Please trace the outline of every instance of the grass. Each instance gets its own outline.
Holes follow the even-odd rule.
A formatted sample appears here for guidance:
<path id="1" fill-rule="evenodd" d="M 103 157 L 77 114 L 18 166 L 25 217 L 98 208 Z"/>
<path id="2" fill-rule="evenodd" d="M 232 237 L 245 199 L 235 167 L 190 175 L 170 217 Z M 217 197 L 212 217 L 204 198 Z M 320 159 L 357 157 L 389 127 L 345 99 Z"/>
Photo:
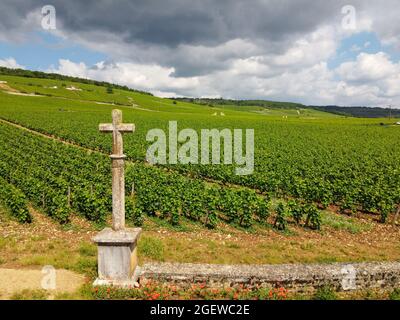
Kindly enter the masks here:
<path id="1" fill-rule="evenodd" d="M 95 245 L 91 243 L 82 243 L 79 248 L 78 250 L 81 256 L 86 257 L 95 257 L 97 253 L 97 249 Z"/>
<path id="2" fill-rule="evenodd" d="M 0 237 L 0 249 L 1 263 L 7 267 L 26 267 L 51 265 L 58 269 L 66 269 L 89 275 L 95 274 L 97 267 L 97 260 L 96 256 L 97 250 L 94 244 L 87 240 L 75 243 L 75 241 L 70 241 L 72 235 L 71 232 L 65 231 L 62 226 L 55 224 L 45 218 L 40 219 L 46 221 L 46 226 L 41 226 L 42 221 L 36 221 L 29 225 L 20 225 L 11 219 L 4 213 L 0 213 L 0 218 L 3 222 L 0 228 L 0 233 L 13 231 L 12 235 L 7 237 Z M 49 232 L 51 233 L 54 228 L 58 229 L 59 240 L 50 239 Z M 32 229 L 33 226 L 40 227 L 34 233 Z M 75 234 L 84 233 L 83 231 L 75 231 Z M 51 227 L 47 226 L 49 222 Z"/>
<path id="3" fill-rule="evenodd" d="M 346 231 L 353 234 L 358 234 L 367 231 L 371 230 L 373 224 L 369 223 L 364 223 L 359 220 L 360 219 L 345 216 L 330 212 L 325 210 L 326 211 L 321 211 L 321 218 L 323 226 L 328 226 L 334 229 Z"/>
<path id="4" fill-rule="evenodd" d="M 79 231 L 83 229 L 79 226 L 70 222 L 62 225 L 61 226 L 64 231 Z"/>
<path id="5" fill-rule="evenodd" d="M 0 238 L 0 250 L 7 246 L 7 244 L 8 246 L 10 242 L 9 239 L 5 238 Z"/>
<path id="6" fill-rule="evenodd" d="M 170 231 L 177 232 L 190 232 L 202 227 L 201 223 L 197 222 L 190 221 L 182 217 L 180 221 L 180 224 L 176 225 L 171 224 L 167 220 L 152 216 L 148 216 L 147 218 L 146 216 L 146 230 L 158 230 L 159 228 L 163 228 Z M 134 227 L 134 225 L 129 220 L 128 224 L 129 226 Z"/>
<path id="7" fill-rule="evenodd" d="M 45 290 L 30 290 L 26 289 L 12 295 L 10 298 L 10 300 L 47 300 L 49 297 L 49 292 Z"/>
<path id="8" fill-rule="evenodd" d="M 389 299 L 392 300 L 400 300 L 400 288 L 398 288 L 394 290 L 389 294 Z"/>
<path id="9" fill-rule="evenodd" d="M 328 286 L 324 286 L 324 287 L 319 288 L 316 292 L 313 297 L 314 300 L 337 300 L 338 298 L 336 292 L 332 288 Z"/>
<path id="10" fill-rule="evenodd" d="M 139 242 L 138 247 L 138 251 L 139 255 L 143 255 L 143 256 L 153 260 L 160 261 L 164 261 L 164 247 L 163 243 L 160 239 L 146 236 L 142 236 L 140 241 Z"/>
<path id="11" fill-rule="evenodd" d="M 380 260 L 396 260 L 400 258 L 397 244 L 394 248 L 392 242 L 379 241 L 381 248 L 362 244 L 359 239 L 365 237 L 365 233 L 352 233 L 348 229 L 338 230 L 329 227 L 324 234 L 298 230 L 292 235 L 284 235 L 273 230 L 266 230 L 253 234 L 227 227 L 221 231 L 213 231 L 192 226 L 192 231 L 184 232 L 175 231 L 156 224 L 157 220 L 152 220 L 145 223 L 143 234 L 139 241 L 138 253 L 141 264 L 151 261 L 215 263 L 237 264 L 242 263 L 313 263 L 318 262 Z M 28 291 L 17 292 L 12 296 L 16 299 L 145 299 L 161 298 L 157 294 L 167 294 L 166 298 L 178 297 L 184 299 L 196 298 L 201 299 L 208 299 L 234 298 L 232 292 L 220 291 L 216 293 L 207 288 L 203 290 L 190 292 L 182 289 L 178 296 L 156 287 L 149 291 L 112 291 L 109 296 L 107 291 L 95 292 L 90 284 L 96 275 L 96 246 L 90 241 L 91 235 L 86 234 L 93 227 L 83 227 L 67 231 L 46 217 L 42 219 L 36 218 L 32 225 L 21 225 L 0 215 L 1 220 L 0 233 L 13 231 L 14 236 L 0 237 L 0 253 L 6 268 L 36 267 L 50 264 L 57 268 L 68 269 L 86 275 L 89 282 L 78 291 L 73 293 L 59 293 L 49 296 L 40 291 Z M 314 295 L 289 294 L 287 299 L 317 299 L 321 300 L 332 299 L 400 299 L 400 290 L 382 293 L 370 290 L 354 293 L 334 293 L 328 288 L 322 288 Z M 255 298 L 270 299 L 269 292 L 257 290 L 253 292 L 237 292 L 236 299 L 248 297 Z M 54 228 L 61 239 L 49 241 L 48 232 Z M 356 245 L 348 250 L 344 244 Z M 350 240 L 342 239 L 343 235 L 349 236 Z M 385 231 L 385 236 L 390 238 L 390 232 Z M 85 239 L 77 241 L 83 235 Z M 42 227 L 46 222 L 51 224 Z M 329 239 L 325 239 L 327 234 Z"/>
<path id="12" fill-rule="evenodd" d="M 253 264 L 314 263 L 337 262 L 383 261 L 400 260 L 400 254 L 396 229 L 371 223 L 368 228 L 364 228 L 365 223 L 353 218 L 343 217 L 333 213 L 325 214 L 331 221 L 324 227 L 323 232 L 315 232 L 291 225 L 291 234 L 284 234 L 271 229 L 259 228 L 255 231 L 251 232 L 236 229 L 230 226 L 223 226 L 218 230 L 208 230 L 195 223 L 186 223 L 183 231 L 178 231 L 160 219 L 146 219 L 143 227 L 144 231 L 138 243 L 139 262 L 159 261 L 193 263 L 240 264 L 244 263 Z M 91 238 L 97 231 L 91 224 L 67 230 L 39 213 L 32 225 L 20 225 L 1 214 L 0 219 L 5 222 L 0 225 L 0 234 L 15 229 L 13 235 L 6 237 L 0 237 L 0 254 L 2 265 L 24 267 L 50 265 L 59 268 L 71 270 L 91 276 L 96 273 L 96 246 L 91 242 Z M 52 236 L 53 229 L 57 230 L 57 239 Z M 42 222 L 46 225 L 41 227 Z"/>

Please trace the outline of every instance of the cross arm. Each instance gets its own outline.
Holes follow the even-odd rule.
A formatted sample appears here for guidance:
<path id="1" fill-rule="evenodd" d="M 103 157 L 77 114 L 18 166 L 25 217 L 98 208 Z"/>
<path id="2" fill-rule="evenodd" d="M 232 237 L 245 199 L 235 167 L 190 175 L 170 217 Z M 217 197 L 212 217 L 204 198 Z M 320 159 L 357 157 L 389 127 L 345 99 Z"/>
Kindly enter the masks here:
<path id="1" fill-rule="evenodd" d="M 117 125 L 117 130 L 120 132 L 134 132 L 135 130 L 135 125 L 133 124 L 121 124 Z"/>
<path id="2" fill-rule="evenodd" d="M 112 124 L 100 124 L 99 127 L 99 131 L 104 132 L 113 132 L 114 128 Z"/>
<path id="3" fill-rule="evenodd" d="M 99 127 L 99 131 L 104 132 L 112 132 L 115 130 L 116 130 L 122 133 L 125 132 L 134 132 L 135 128 L 135 125 L 133 124 L 119 124 L 114 127 L 114 125 L 112 124 L 100 124 Z"/>

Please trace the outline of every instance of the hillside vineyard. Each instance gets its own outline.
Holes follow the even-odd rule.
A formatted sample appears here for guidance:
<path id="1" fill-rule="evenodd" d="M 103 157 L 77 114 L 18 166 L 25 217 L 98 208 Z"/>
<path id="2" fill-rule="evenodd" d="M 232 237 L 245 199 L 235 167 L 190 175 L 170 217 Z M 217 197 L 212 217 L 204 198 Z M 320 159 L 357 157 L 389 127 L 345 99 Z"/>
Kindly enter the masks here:
<path id="1" fill-rule="evenodd" d="M 263 112 L 254 107 L 243 108 L 228 105 L 223 108 L 197 105 L 186 102 L 170 100 L 118 89 L 109 94 L 104 87 L 57 80 L 29 79 L 2 75 L 12 87 L 25 92 L 37 92 L 38 97 L 18 96 L 0 92 L 0 118 L 103 154 L 86 151 L 28 133 L 7 124 L 1 125 L 1 146 L 4 156 L 1 160 L 1 177 L 33 203 L 62 222 L 66 222 L 71 213 L 79 213 L 92 220 L 104 220 L 110 211 L 110 190 L 107 158 L 103 155 L 110 152 L 111 138 L 97 133 L 97 124 L 108 120 L 113 101 L 118 101 L 124 113 L 124 120 L 137 123 L 137 131 L 134 137 L 126 136 L 125 149 L 130 163 L 127 169 L 127 217 L 139 225 L 146 215 L 162 217 L 175 225 L 187 218 L 215 228 L 221 222 L 249 228 L 256 223 L 269 223 L 284 229 L 286 222 L 296 222 L 296 211 L 299 217 L 298 223 L 319 229 L 318 211 L 309 208 L 326 208 L 332 205 L 340 212 L 351 214 L 360 211 L 379 216 L 383 223 L 400 202 L 400 147 L 396 142 L 400 137 L 400 132 L 396 126 L 379 126 L 379 120 L 345 118 L 318 111 L 285 112 L 275 110 Z M 177 121 L 179 127 L 195 129 L 199 135 L 202 129 L 251 128 L 255 130 L 254 173 L 247 176 L 235 175 L 235 165 L 170 164 L 151 166 L 145 164 L 146 151 L 150 144 L 146 139 L 146 132 L 159 127 L 167 132 L 169 121 Z M 72 93 L 64 88 L 72 85 L 82 90 Z M 14 164 L 12 154 L 19 154 Z"/>

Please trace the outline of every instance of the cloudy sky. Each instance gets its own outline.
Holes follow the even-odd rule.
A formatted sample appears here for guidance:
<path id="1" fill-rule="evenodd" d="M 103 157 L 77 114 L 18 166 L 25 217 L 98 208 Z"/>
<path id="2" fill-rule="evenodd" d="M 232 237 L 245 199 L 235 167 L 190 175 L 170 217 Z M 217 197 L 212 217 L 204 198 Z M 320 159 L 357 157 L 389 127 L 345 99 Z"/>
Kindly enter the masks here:
<path id="1" fill-rule="evenodd" d="M 46 0 L 0 0 L 0 65 L 52 72 L 112 82 L 151 92 L 160 96 L 222 97 L 238 99 L 267 99 L 299 102 L 315 105 L 356 105 L 400 107 L 400 0 L 195 0 L 121 0 L 117 1 L 97 0 L 76 1 Z M 49 4 L 55 8 L 55 28 L 52 14 L 43 15 L 42 7 Z"/>

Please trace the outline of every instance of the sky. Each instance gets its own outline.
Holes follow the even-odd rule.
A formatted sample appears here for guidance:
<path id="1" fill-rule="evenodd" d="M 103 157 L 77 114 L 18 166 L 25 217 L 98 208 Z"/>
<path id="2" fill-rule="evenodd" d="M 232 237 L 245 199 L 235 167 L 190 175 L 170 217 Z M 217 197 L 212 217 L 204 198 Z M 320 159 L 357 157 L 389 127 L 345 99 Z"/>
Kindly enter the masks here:
<path id="1" fill-rule="evenodd" d="M 119 0 L 115 1 L 103 0 L 70 1 L 54 0 L 1 0 L 0 5 L 0 66 L 45 71 L 117 83 L 165 97 L 183 96 L 240 99 L 263 99 L 298 102 L 310 105 L 374 106 L 400 108 L 400 0 L 227 0 Z"/>

